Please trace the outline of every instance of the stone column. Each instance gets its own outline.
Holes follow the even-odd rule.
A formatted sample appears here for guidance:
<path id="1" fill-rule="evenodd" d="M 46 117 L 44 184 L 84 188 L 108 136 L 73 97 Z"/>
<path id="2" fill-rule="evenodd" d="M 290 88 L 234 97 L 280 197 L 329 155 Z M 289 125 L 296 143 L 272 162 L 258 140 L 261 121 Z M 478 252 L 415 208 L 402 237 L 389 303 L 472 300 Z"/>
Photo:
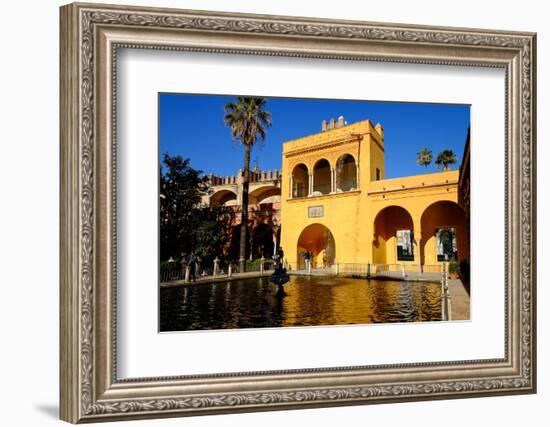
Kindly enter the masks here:
<path id="1" fill-rule="evenodd" d="M 265 259 L 263 255 L 262 256 L 260 262 L 260 274 L 263 275 L 264 271 L 264 265 Z"/>
<path id="2" fill-rule="evenodd" d="M 311 196 L 313 193 L 314 181 L 313 183 L 314 174 L 310 172 L 309 174 L 308 183 L 308 196 Z"/>
<path id="3" fill-rule="evenodd" d="M 360 165 L 356 164 L 356 189 L 360 189 L 360 173 L 359 166 Z"/>
<path id="4" fill-rule="evenodd" d="M 336 170 L 333 168 L 331 168 L 331 188 L 330 192 L 333 193 L 337 192 L 336 191 Z"/>
<path id="5" fill-rule="evenodd" d="M 421 237 L 421 232 L 416 232 L 415 230 L 414 235 L 414 255 L 416 258 L 418 265 L 418 273 L 422 275 L 422 267 L 421 252 L 420 248 L 421 242 L 422 235 Z"/>
<path id="6" fill-rule="evenodd" d="M 294 182 L 292 174 L 290 177 L 290 191 L 289 198 L 293 198 L 294 196 L 293 192 L 294 188 Z"/>
<path id="7" fill-rule="evenodd" d="M 214 261 L 213 274 L 215 276 L 217 276 L 219 272 L 219 259 L 216 257 Z"/>

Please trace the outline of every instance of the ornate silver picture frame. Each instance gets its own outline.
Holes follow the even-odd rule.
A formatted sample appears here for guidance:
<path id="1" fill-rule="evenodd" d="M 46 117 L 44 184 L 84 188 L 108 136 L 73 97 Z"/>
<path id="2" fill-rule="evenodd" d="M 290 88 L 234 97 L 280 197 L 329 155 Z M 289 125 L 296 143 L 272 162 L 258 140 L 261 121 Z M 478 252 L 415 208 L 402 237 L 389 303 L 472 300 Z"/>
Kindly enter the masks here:
<path id="1" fill-rule="evenodd" d="M 60 120 L 61 149 L 60 290 L 60 417 L 72 423 L 300 408 L 529 393 L 536 392 L 536 266 L 535 241 L 536 213 L 535 152 L 536 34 L 530 33 L 346 21 L 89 4 L 73 4 L 61 7 Z M 117 329 L 117 301 L 116 116 L 117 51 L 122 48 L 291 57 L 455 66 L 496 67 L 505 71 L 505 177 L 505 212 L 504 289 L 505 301 L 503 358 L 318 368 L 122 379 L 117 374 L 117 345 L 121 344 Z"/>

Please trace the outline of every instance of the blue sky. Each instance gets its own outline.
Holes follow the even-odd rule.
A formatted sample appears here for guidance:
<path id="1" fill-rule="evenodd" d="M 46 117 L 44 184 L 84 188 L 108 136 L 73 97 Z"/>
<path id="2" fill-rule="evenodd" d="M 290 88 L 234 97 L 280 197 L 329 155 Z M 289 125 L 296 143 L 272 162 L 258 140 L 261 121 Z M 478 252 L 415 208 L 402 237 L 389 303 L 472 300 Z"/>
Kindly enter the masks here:
<path id="1" fill-rule="evenodd" d="M 416 165 L 416 153 L 423 147 L 431 148 L 434 159 L 441 150 L 449 148 L 457 155 L 458 163 L 451 168 L 458 168 L 461 161 L 467 130 L 470 125 L 470 106 L 463 105 L 431 104 L 311 99 L 269 98 L 265 108 L 272 114 L 272 127 L 268 129 L 266 140 L 252 150 L 251 167 L 258 161 L 260 168 L 265 170 L 281 168 L 283 142 L 320 132 L 322 119 L 329 120 L 343 115 L 348 124 L 368 119 L 383 126 L 385 135 L 385 158 L 386 178 L 391 178 L 438 171 L 434 163 L 427 168 Z M 230 130 L 223 122 L 225 103 L 235 100 L 235 96 L 168 94 L 159 94 L 159 123 L 160 152 L 191 159 L 191 167 L 221 176 L 234 175 L 243 163 L 243 147 L 232 140 Z"/>

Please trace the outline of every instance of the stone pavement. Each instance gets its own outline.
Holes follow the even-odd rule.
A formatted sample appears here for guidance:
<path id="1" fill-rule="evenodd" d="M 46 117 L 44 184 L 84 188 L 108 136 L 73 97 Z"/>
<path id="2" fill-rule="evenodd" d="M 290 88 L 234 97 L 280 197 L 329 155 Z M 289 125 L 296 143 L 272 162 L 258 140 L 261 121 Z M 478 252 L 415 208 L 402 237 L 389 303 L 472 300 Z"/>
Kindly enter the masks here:
<path id="1" fill-rule="evenodd" d="M 460 279 L 454 280 L 449 280 L 449 288 L 451 307 L 451 320 L 470 320 L 470 297 L 463 284 Z"/>

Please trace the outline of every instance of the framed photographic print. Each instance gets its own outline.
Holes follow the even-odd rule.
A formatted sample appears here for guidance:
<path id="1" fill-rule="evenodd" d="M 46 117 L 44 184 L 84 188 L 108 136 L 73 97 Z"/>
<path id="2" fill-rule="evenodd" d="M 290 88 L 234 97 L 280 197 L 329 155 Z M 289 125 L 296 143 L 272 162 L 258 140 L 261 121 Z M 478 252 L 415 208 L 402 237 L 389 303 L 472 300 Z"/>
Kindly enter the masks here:
<path id="1" fill-rule="evenodd" d="M 88 4 L 71 4 L 61 8 L 61 418 L 72 423 L 83 422 L 526 393 L 536 391 L 535 206 L 535 34 L 528 33 Z"/>

